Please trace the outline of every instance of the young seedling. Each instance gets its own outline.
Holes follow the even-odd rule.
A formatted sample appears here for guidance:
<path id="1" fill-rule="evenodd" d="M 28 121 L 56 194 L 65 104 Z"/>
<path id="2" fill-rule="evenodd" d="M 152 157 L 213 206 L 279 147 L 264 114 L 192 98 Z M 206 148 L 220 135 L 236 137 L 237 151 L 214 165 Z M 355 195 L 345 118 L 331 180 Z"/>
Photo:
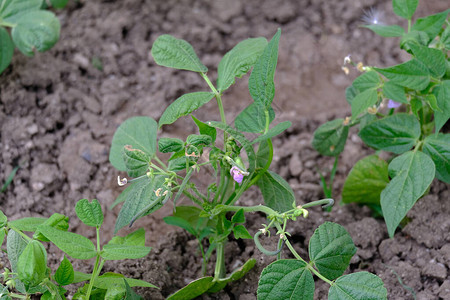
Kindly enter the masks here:
<path id="1" fill-rule="evenodd" d="M 397 25 L 384 25 L 377 19 L 364 26 L 384 37 L 401 37 L 400 48 L 406 51 L 411 57 L 407 62 L 387 68 L 365 66 L 361 63 L 356 64 L 349 56 L 345 58 L 343 70 L 348 73 L 348 66 L 355 66 L 362 74 L 354 80 L 352 85 L 346 89 L 346 98 L 351 107 L 351 116 L 344 119 L 333 120 L 322 125 L 314 133 L 313 147 L 323 155 L 338 157 L 343 150 L 347 139 L 349 127 L 359 126 L 359 135 L 363 142 L 376 150 L 390 152 L 395 156 L 388 163 L 376 154 L 365 157 L 357 162 L 349 174 L 344 185 L 342 197 L 344 203 L 354 202 L 368 205 L 384 217 L 389 234 L 393 238 L 396 229 L 419 198 L 426 194 L 434 178 L 450 184 L 450 134 L 440 132 L 450 117 L 450 23 L 448 19 L 449 10 L 412 21 L 412 18 L 418 4 L 418 0 L 392 0 L 394 13 L 407 21 L 407 30 Z"/>
<path id="2" fill-rule="evenodd" d="M 0 211 L 0 245 L 2 245 L 6 236 L 6 251 L 11 270 L 5 268 L 1 275 L 4 285 L 0 285 L 0 299 L 31 299 L 31 295 L 42 295 L 40 299 L 65 299 L 66 290 L 63 286 L 88 281 L 72 297 L 72 299 L 92 299 L 95 294 L 96 299 L 121 299 L 125 296 L 130 294 L 130 286 L 139 286 L 156 288 L 156 286 L 141 280 L 125 278 L 122 274 L 108 272 L 100 275 L 104 263 L 109 260 L 134 259 L 146 256 L 151 248 L 145 246 L 145 233 L 143 229 L 138 229 L 125 237 L 115 236 L 106 245 L 100 246 L 100 229 L 103 222 L 103 215 L 101 207 L 97 199 L 90 202 L 86 199 L 81 199 L 74 208 L 78 217 L 86 226 L 95 227 L 97 240 L 96 245 L 90 240 L 83 236 L 67 231 L 69 226 L 68 217 L 57 213 L 48 218 L 36 218 L 32 217 L 9 221 L 2 211 Z M 64 257 L 56 271 L 52 272 L 47 265 L 47 252 L 42 242 L 51 242 L 65 253 Z M 95 258 L 94 268 L 91 274 L 75 271 L 66 255 L 72 258 L 86 260 Z M 24 232 L 33 232 L 32 237 L 28 235 Z"/>
<path id="3" fill-rule="evenodd" d="M 331 284 L 330 297 L 342 290 L 367 296 L 371 299 L 386 299 L 386 292 L 380 279 L 374 275 L 363 273 L 350 278 L 342 276 L 355 249 L 350 237 L 343 228 L 336 224 L 328 223 L 323 226 L 329 245 L 314 245 L 311 250 L 311 263 L 307 264 L 298 255 L 289 241 L 286 226 L 288 220 L 294 220 L 300 216 L 307 216 L 307 208 L 314 205 L 332 205 L 333 199 L 326 199 L 298 206 L 292 189 L 282 177 L 269 170 L 273 157 L 272 139 L 290 126 L 291 122 L 283 122 L 271 127 L 275 114 L 272 105 L 275 93 L 274 77 L 278 56 L 278 45 L 281 33 L 280 29 L 268 43 L 265 38 L 250 38 L 239 43 L 223 57 L 218 66 L 218 78 L 215 86 L 207 75 L 208 68 L 202 63 L 189 43 L 169 35 L 162 35 L 154 42 L 151 52 L 156 63 L 163 66 L 196 72 L 203 78 L 210 90 L 194 92 L 183 95 L 170 104 L 157 122 L 151 118 L 142 116 L 130 118 L 120 125 L 114 135 L 110 152 L 110 161 L 116 169 L 127 172 L 132 179 L 118 177 L 118 185 L 128 185 L 113 205 L 123 203 L 115 227 L 115 232 L 162 207 L 168 201 L 173 199 L 174 207 L 173 216 L 164 217 L 166 223 L 184 228 L 198 240 L 199 249 L 203 259 L 202 276 L 172 295 L 168 299 L 192 299 L 204 293 L 213 293 L 221 290 L 230 282 L 237 280 L 246 274 L 256 263 L 255 259 L 250 259 L 239 268 L 227 275 L 225 264 L 225 246 L 231 234 L 237 239 L 253 239 L 260 250 L 265 254 L 278 255 L 283 244 L 287 245 L 297 259 L 291 265 L 297 272 L 310 273 L 306 294 L 308 300 L 314 288 L 311 272 Z M 234 119 L 234 125 L 227 122 L 222 96 L 229 86 L 253 68 L 249 80 L 249 91 L 253 101 Z M 179 117 L 190 115 L 200 132 L 182 138 L 157 138 L 157 130 L 163 126 L 174 123 Z M 258 211 L 266 214 L 268 224 L 252 236 L 245 226 L 245 213 Z M 201 121 L 191 114 L 214 98 L 217 103 L 220 121 Z M 265 205 L 249 206 L 235 205 L 247 189 L 254 185 L 259 186 Z M 267 287 L 268 276 L 276 276 L 270 267 L 263 272 L 258 291 L 258 299 L 272 299 L 279 287 Z M 262 233 L 268 233 L 271 227 L 275 227 L 280 238 L 277 250 L 271 252 L 260 246 L 259 237 Z M 200 171 L 209 172 L 211 180 L 201 187 L 196 185 L 194 179 Z M 208 276 L 206 266 L 214 251 L 216 255 L 214 273 Z M 181 206 L 178 201 L 182 195 L 193 202 L 193 206 Z M 348 289 L 345 284 L 354 280 L 362 283 L 360 288 Z M 157 151 L 171 154 L 166 163 L 158 158 Z M 302 299 L 304 291 L 297 289 L 291 294 L 294 299 Z M 326 268 L 336 268 L 332 273 Z M 371 287 L 376 287 L 377 291 L 373 292 Z M 339 268 L 333 266 L 339 262 Z M 253 136 L 248 138 L 250 132 Z"/>

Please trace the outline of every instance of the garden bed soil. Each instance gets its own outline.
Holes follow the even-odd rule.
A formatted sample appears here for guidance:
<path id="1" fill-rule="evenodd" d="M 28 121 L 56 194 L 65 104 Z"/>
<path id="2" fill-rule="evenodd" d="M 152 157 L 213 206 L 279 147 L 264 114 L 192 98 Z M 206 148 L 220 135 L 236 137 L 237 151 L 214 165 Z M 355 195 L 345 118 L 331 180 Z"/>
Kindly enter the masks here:
<path id="1" fill-rule="evenodd" d="M 110 240 L 118 210 L 107 210 L 122 190 L 117 184 L 117 172 L 108 162 L 109 147 L 114 131 L 121 122 L 132 116 L 145 115 L 158 119 L 169 103 L 186 92 L 208 89 L 198 74 L 159 67 L 153 62 L 149 53 L 152 43 L 160 34 L 167 33 L 190 41 L 214 78 L 220 58 L 239 41 L 249 37 L 263 36 L 270 39 L 278 27 L 282 29 L 276 83 L 275 111 L 277 115 L 276 122 L 290 120 L 294 124 L 286 133 L 274 140 L 275 154 L 272 168 L 290 183 L 300 204 L 324 197 L 319 184 L 319 171 L 328 174 L 334 160 L 319 156 L 311 147 L 312 132 L 324 121 L 350 114 L 343 91 L 359 73 L 353 69 L 348 77 L 341 70 L 342 59 L 350 53 L 354 59 L 369 65 L 388 66 L 407 60 L 407 55 L 398 49 L 396 39 L 382 39 L 360 27 L 362 11 L 375 6 L 388 24 L 400 21 L 393 16 L 390 1 L 329 1 L 325 0 L 277 1 L 180 1 L 176 0 L 154 1 L 93 1 L 70 1 L 67 8 L 57 13 L 62 23 L 61 39 L 51 51 L 28 58 L 16 52 L 11 66 L 0 76 L 0 177 L 3 182 L 15 166 L 21 166 L 6 192 L 0 194 L 0 208 L 11 219 L 33 216 L 47 217 L 56 212 L 70 216 L 71 231 L 94 237 L 95 232 L 83 225 L 75 216 L 74 205 L 80 198 L 99 199 L 105 211 L 102 241 Z M 355 132 L 351 131 L 345 151 L 341 156 L 334 187 L 334 196 L 338 201 L 330 214 L 318 208 L 311 209 L 309 217 L 288 223 L 292 244 L 307 259 L 307 244 L 314 230 L 325 221 L 338 222 L 349 231 L 358 249 L 350 264 L 350 272 L 365 270 L 382 277 L 391 299 L 450 299 L 450 191 L 448 185 L 434 180 L 429 194 L 419 201 L 408 214 L 409 222 L 390 240 L 382 220 L 372 218 L 369 208 L 353 205 L 340 206 L 339 199 L 345 177 L 357 160 L 374 152 L 362 144 Z M 151 254 L 142 259 L 106 263 L 104 269 L 151 282 L 162 289 L 136 289 L 146 299 L 162 299 L 201 275 L 200 260 L 195 239 L 185 232 L 164 224 L 162 218 L 171 213 L 172 207 L 168 205 L 155 213 L 136 222 L 133 228 L 144 227 L 147 232 L 147 244 L 153 247 Z M 262 255 L 251 240 L 229 240 L 226 250 L 228 271 L 240 266 L 248 259 L 255 258 L 258 264 L 244 278 L 227 286 L 223 292 L 204 296 L 200 299 L 255 299 L 258 279 L 263 268 L 275 259 Z M 229 123 L 251 101 L 244 76 L 223 97 Z M 159 136 L 184 137 L 196 130 L 188 117 L 162 129 Z M 419 17 L 449 8 L 445 0 L 421 1 L 418 10 Z M 194 114 L 201 120 L 217 119 L 216 105 L 211 102 Z M 253 235 L 265 221 L 262 214 L 248 214 L 246 226 Z M 254 188 L 242 197 L 240 205 L 260 204 L 263 198 Z M 318 280 L 314 299 L 325 299 L 328 286 Z M 88 272 L 93 262 L 71 260 L 75 267 Z M 62 258 L 59 251 L 49 256 L 53 270 Z M 276 239 L 266 239 L 268 249 L 275 246 Z M 0 264 L 6 266 L 6 261 L 3 255 Z"/>

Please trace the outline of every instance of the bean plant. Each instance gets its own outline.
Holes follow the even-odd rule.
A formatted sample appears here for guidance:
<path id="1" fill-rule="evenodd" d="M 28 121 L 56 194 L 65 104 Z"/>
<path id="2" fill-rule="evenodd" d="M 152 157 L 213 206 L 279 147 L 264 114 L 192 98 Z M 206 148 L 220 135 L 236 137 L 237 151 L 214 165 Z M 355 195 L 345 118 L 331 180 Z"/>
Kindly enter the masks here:
<path id="1" fill-rule="evenodd" d="M 72 297 L 72 299 L 140 299 L 131 288 L 136 286 L 156 288 L 156 286 L 141 280 L 127 278 L 121 274 L 109 272 L 99 275 L 105 262 L 111 260 L 134 259 L 146 256 L 151 248 L 145 246 L 145 231 L 141 228 L 123 237 L 115 236 L 106 244 L 100 247 L 100 229 L 103 223 L 103 214 L 99 202 L 95 199 L 91 202 L 86 199 L 82 199 L 76 203 L 75 210 L 78 217 L 85 225 L 96 228 L 96 245 L 89 239 L 81 235 L 68 231 L 69 223 L 69 218 L 57 212 L 48 218 L 30 217 L 9 221 L 2 211 L 0 211 L 0 245 L 2 245 L 6 236 L 6 251 L 10 266 L 1 273 L 4 285 L 0 284 L 0 299 L 31 299 L 31 295 L 41 295 L 41 299 L 65 299 L 66 285 L 86 282 Z M 42 243 L 51 242 L 59 248 L 65 254 L 57 269 L 53 273 L 48 266 L 47 250 Z M 75 271 L 70 261 L 65 255 L 75 259 L 87 260 L 95 258 L 95 263 L 91 274 Z M 24 232 L 34 233 L 31 237 Z"/>
<path id="2" fill-rule="evenodd" d="M 275 95 L 274 76 L 278 58 L 278 47 L 281 32 L 279 29 L 269 43 L 265 38 L 250 38 L 239 43 L 224 56 L 218 66 L 216 85 L 207 75 L 208 69 L 200 60 L 189 43 L 169 35 L 159 36 L 154 42 L 151 53 L 156 63 L 162 66 L 195 72 L 203 78 L 209 90 L 184 94 L 169 105 L 158 121 L 146 116 L 132 117 L 121 124 L 115 132 L 110 151 L 110 161 L 118 170 L 127 172 L 130 179 L 118 177 L 118 185 L 126 186 L 113 205 L 123 203 L 115 225 L 115 232 L 126 226 L 131 226 L 134 221 L 157 210 L 169 201 L 173 201 L 173 215 L 163 218 L 166 223 L 183 228 L 196 238 L 202 258 L 202 277 L 192 282 L 172 295 L 167 299 L 192 299 L 204 293 L 218 292 L 229 283 L 243 277 L 257 262 L 252 258 L 230 273 L 226 273 L 225 258 L 225 246 L 232 233 L 236 239 L 253 239 L 259 250 L 268 255 L 276 255 L 280 259 L 265 268 L 261 276 L 257 293 L 259 299 L 312 299 L 314 292 L 313 274 L 330 284 L 329 299 L 344 299 L 343 294 L 352 295 L 359 299 L 386 299 L 386 291 L 381 280 L 375 275 L 365 272 L 343 275 L 356 249 L 349 234 L 341 225 L 326 222 L 317 229 L 310 241 L 310 262 L 303 260 L 289 241 L 289 234 L 286 230 L 287 222 L 308 216 L 307 208 L 317 205 L 333 205 L 333 199 L 322 199 L 302 205 L 298 205 L 291 187 L 281 176 L 270 170 L 274 152 L 272 139 L 290 126 L 291 122 L 283 122 L 271 127 L 275 114 L 272 104 Z M 223 97 L 228 88 L 239 78 L 252 70 L 248 86 L 253 101 L 229 124 L 225 114 Z M 165 137 L 157 138 L 158 128 L 174 123 L 178 118 L 189 115 L 199 131 L 184 138 Z M 219 120 L 200 121 L 192 113 L 213 99 L 217 101 Z M 261 192 L 265 204 L 255 206 L 238 205 L 243 193 L 255 184 Z M 245 213 L 261 212 L 268 218 L 260 230 L 251 235 L 245 226 Z M 275 228 L 278 242 L 275 250 L 271 251 L 264 248 L 259 240 L 261 236 L 270 234 L 271 228 Z M 281 259 L 281 249 L 286 244 L 295 259 Z M 209 275 L 207 265 L 214 252 L 215 256 L 214 274 Z M 193 205 L 180 205 L 179 200 L 183 195 Z M 157 156 L 161 153 L 166 153 L 167 162 Z"/>
<path id="3" fill-rule="evenodd" d="M 48 2 L 41 0 L 0 0 L 0 74 L 8 67 L 12 59 L 14 48 L 17 47 L 25 56 L 33 56 L 35 51 L 43 52 L 51 48 L 58 41 L 60 33 L 60 23 L 57 17 L 51 12 L 41 8 L 51 5 L 55 8 L 63 8 L 67 4 L 68 0 L 51 0 Z"/>
<path id="4" fill-rule="evenodd" d="M 394 13 L 407 21 L 406 31 L 402 26 L 381 24 L 376 18 L 370 24 L 363 26 L 384 37 L 400 37 L 400 47 L 410 55 L 410 60 L 394 66 L 383 68 L 371 66 L 365 66 L 361 63 L 356 64 L 350 57 L 346 57 L 343 69 L 347 74 L 351 65 L 355 66 L 361 73 L 346 90 L 346 98 L 351 107 L 351 117 L 333 120 L 322 125 L 314 133 L 313 147 L 322 154 L 337 158 L 344 149 L 350 127 L 358 126 L 359 136 L 365 144 L 378 151 L 374 154 L 366 157 L 357 162 L 349 174 L 343 187 L 342 198 L 344 203 L 354 202 L 368 205 L 384 216 L 389 235 L 394 236 L 395 231 L 417 200 L 427 193 L 434 178 L 450 184 L 450 134 L 441 132 L 450 117 L 450 23 L 448 19 L 449 10 L 412 21 L 412 18 L 418 4 L 418 0 L 392 0 Z M 390 152 L 395 156 L 387 162 L 378 155 L 380 151 Z"/>

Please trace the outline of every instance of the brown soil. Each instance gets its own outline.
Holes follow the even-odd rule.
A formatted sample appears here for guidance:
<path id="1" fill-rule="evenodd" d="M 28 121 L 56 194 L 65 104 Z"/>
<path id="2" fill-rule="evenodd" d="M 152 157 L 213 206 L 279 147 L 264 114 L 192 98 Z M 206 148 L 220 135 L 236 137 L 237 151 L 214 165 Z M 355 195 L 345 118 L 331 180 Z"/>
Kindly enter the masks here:
<path id="1" fill-rule="evenodd" d="M 294 189 L 299 204 L 322 198 L 318 170 L 326 172 L 332 167 L 332 160 L 321 157 L 310 146 L 312 132 L 324 121 L 349 114 L 349 108 L 344 97 L 344 90 L 358 74 L 354 69 L 348 77 L 339 69 L 344 57 L 350 53 L 354 59 L 369 65 L 386 66 L 402 62 L 408 57 L 397 48 L 398 40 L 378 38 L 367 30 L 358 27 L 363 10 L 373 6 L 384 12 L 385 22 L 398 23 L 398 19 L 393 16 L 390 1 L 338 1 L 318 0 L 264 1 L 150 0 L 94 1 L 70 1 L 69 7 L 57 13 L 62 23 L 61 39 L 52 50 L 29 59 L 16 52 L 11 66 L 0 76 L 0 179 L 4 180 L 16 165 L 22 166 L 6 192 L 0 195 L 0 207 L 10 219 L 32 216 L 49 216 L 57 211 L 70 217 L 71 230 L 92 237 L 95 233 L 80 224 L 72 208 L 80 198 L 100 199 L 106 215 L 102 241 L 110 240 L 118 210 L 107 210 L 121 190 L 116 181 L 117 173 L 108 162 L 108 152 L 113 133 L 120 123 L 131 116 L 145 115 L 158 119 L 167 105 L 183 93 L 208 89 L 198 74 L 155 66 L 149 53 L 152 43 L 160 34 L 168 33 L 191 42 L 214 79 L 219 59 L 239 41 L 249 37 L 263 36 L 269 38 L 281 27 L 282 35 L 276 79 L 276 106 L 277 120 L 291 120 L 294 126 L 274 141 L 276 150 L 273 169 L 287 179 Z M 450 266 L 450 192 L 448 186 L 435 180 L 429 195 L 418 201 L 408 215 L 411 221 L 390 240 L 382 220 L 373 219 L 368 208 L 336 205 L 331 214 L 312 209 L 309 219 L 289 223 L 293 245 L 305 257 L 308 242 L 315 228 L 327 220 L 337 222 L 347 228 L 359 250 L 352 261 L 350 271 L 366 270 L 381 276 L 391 299 L 430 299 L 450 299 L 450 281 L 447 276 Z M 161 299 L 200 276 L 200 261 L 193 237 L 164 224 L 161 218 L 171 213 L 171 207 L 167 206 L 154 214 L 138 221 L 134 228 L 143 226 L 147 230 L 148 242 L 153 248 L 150 255 L 142 259 L 105 264 L 105 271 L 118 271 L 130 277 L 144 279 L 158 286 L 161 290 L 139 289 L 145 299 Z M 227 249 L 229 272 L 252 256 L 258 260 L 257 266 L 245 277 L 217 294 L 200 297 L 204 299 L 255 299 L 258 277 L 262 269 L 274 259 L 262 256 L 251 241 L 229 241 Z M 357 160 L 374 152 L 364 146 L 354 131 L 341 158 L 334 188 L 337 200 L 346 175 Z M 225 93 L 224 98 L 228 123 L 251 101 L 245 77 Z M 160 135 L 185 137 L 196 130 L 187 117 L 164 129 Z M 422 0 L 418 10 L 419 17 L 449 8 L 446 0 Z M 247 226 L 252 234 L 265 222 L 264 215 L 247 215 Z M 211 102 L 195 114 L 204 121 L 218 115 L 215 105 Z M 250 191 L 241 201 L 242 206 L 260 203 L 262 197 L 255 191 Z M 315 299 L 326 299 L 327 285 L 317 281 Z M 103 70 L 95 69 L 90 62 L 94 57 L 102 62 Z M 89 272 L 90 262 L 75 262 L 75 266 Z M 50 258 L 54 266 L 61 258 L 60 253 Z"/>

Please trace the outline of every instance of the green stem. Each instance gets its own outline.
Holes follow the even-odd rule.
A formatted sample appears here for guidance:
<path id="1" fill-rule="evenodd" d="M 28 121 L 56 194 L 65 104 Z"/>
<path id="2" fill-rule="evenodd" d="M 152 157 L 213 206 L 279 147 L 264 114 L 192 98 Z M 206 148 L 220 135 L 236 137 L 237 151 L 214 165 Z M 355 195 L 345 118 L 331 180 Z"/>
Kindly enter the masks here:
<path id="1" fill-rule="evenodd" d="M 27 296 L 22 295 L 14 293 L 10 293 L 7 295 L 13 298 L 23 299 L 27 299 Z"/>
<path id="2" fill-rule="evenodd" d="M 96 252 L 97 250 L 96 260 L 92 274 L 86 295 L 86 299 L 89 299 L 93 286 L 95 280 L 100 272 L 104 262 L 102 260 L 101 262 L 100 251 L 101 251 L 100 246 L 100 240 L 99 227 L 96 227 L 96 231 L 97 247 Z"/>
<path id="3" fill-rule="evenodd" d="M 410 32 L 411 26 L 411 19 L 412 18 L 408 19 L 408 34 Z"/>
<path id="4" fill-rule="evenodd" d="M 14 231 L 20 235 L 28 242 L 32 241 L 33 239 L 28 236 L 24 233 L 13 226 L 9 223 L 8 224 L 8 228 Z"/>
<path id="5" fill-rule="evenodd" d="M 225 241 L 219 242 L 216 248 L 216 256 L 217 254 L 215 269 L 214 276 L 214 280 L 217 281 L 217 280 L 225 277 L 225 261 L 224 257 Z"/>
<path id="6" fill-rule="evenodd" d="M 193 195 L 187 191 L 185 190 L 183 190 L 183 194 L 186 196 L 195 203 L 201 207 L 203 203 Z"/>
<path id="7" fill-rule="evenodd" d="M 217 190 L 212 203 L 213 207 L 218 203 L 219 198 L 222 193 L 222 191 L 225 181 L 226 174 L 225 173 L 225 168 L 222 163 L 220 166 L 220 180 L 219 185 L 217 188 Z"/>
<path id="8" fill-rule="evenodd" d="M 307 204 L 302 205 L 302 208 L 306 209 L 307 208 L 315 206 L 323 205 L 323 208 L 331 206 L 334 204 L 334 200 L 330 198 L 325 198 L 327 199 L 323 199 L 307 203 Z"/>
<path id="9" fill-rule="evenodd" d="M 163 162 L 155 155 L 154 160 L 155 158 L 155 161 L 159 163 L 164 169 L 165 170 L 167 171 L 167 165 Z"/>
<path id="10" fill-rule="evenodd" d="M 265 129 L 264 134 L 266 134 L 268 132 L 270 123 L 270 118 L 268 109 L 265 109 Z"/>

